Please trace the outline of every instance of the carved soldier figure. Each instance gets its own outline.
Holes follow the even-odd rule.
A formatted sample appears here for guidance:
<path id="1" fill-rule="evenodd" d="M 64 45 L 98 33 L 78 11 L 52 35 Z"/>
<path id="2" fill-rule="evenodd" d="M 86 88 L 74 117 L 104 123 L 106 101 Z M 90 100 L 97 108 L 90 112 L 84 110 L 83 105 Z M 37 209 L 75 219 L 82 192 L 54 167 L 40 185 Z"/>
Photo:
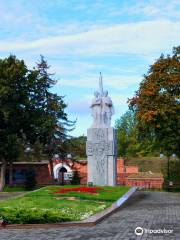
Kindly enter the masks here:
<path id="1" fill-rule="evenodd" d="M 102 100 L 102 109 L 101 113 L 102 115 L 101 119 L 102 117 L 102 122 L 105 128 L 106 127 L 110 127 L 111 125 L 111 118 L 114 113 L 114 109 L 113 104 L 111 99 L 108 95 L 108 91 L 106 91 L 103 93 Z"/>
<path id="2" fill-rule="evenodd" d="M 94 119 L 94 121 L 92 125 L 92 128 L 95 128 L 100 127 L 101 123 L 101 100 L 99 92 L 95 91 L 97 92 L 94 92 L 94 96 L 95 96 L 92 101 L 91 106 L 90 106 L 92 110 L 92 115 Z"/>
<path id="3" fill-rule="evenodd" d="M 92 115 L 94 119 L 94 121 L 92 125 L 92 128 L 107 128 L 111 126 L 111 118 L 114 113 L 114 109 L 113 104 L 111 99 L 108 95 L 108 91 L 103 91 L 103 89 L 102 76 L 100 72 L 99 87 L 99 92 L 96 91 L 94 94 L 95 97 L 93 99 L 90 108 L 91 106 L 92 111 Z"/>

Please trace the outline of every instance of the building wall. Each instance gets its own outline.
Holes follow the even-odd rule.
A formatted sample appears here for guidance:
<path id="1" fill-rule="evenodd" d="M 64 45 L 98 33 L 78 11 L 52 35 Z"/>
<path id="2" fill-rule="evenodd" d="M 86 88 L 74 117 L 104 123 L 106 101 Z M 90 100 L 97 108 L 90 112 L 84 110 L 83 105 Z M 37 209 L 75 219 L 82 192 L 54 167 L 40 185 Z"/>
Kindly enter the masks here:
<path id="1" fill-rule="evenodd" d="M 130 174 L 134 173 L 138 173 L 139 171 L 139 167 L 137 166 L 125 166 L 125 173 L 129 175 Z"/>
<path id="2" fill-rule="evenodd" d="M 125 166 L 124 163 L 124 158 L 123 160 L 122 158 L 117 160 L 117 184 L 121 185 L 125 185 L 126 183 L 126 179 L 129 175 L 133 173 L 137 173 L 138 171 L 138 167 L 136 166 Z M 83 161 L 85 162 L 75 162 L 73 168 L 74 169 L 78 171 L 81 178 L 81 184 L 87 184 L 87 162 Z"/>
<path id="3" fill-rule="evenodd" d="M 147 188 L 152 189 L 162 189 L 163 182 L 164 182 L 163 178 L 158 178 L 160 179 L 126 179 L 126 185 L 131 186 L 138 186 Z"/>
<path id="4" fill-rule="evenodd" d="M 133 173 L 137 173 L 139 170 L 138 166 L 125 166 L 125 163 L 123 158 L 121 158 L 117 160 L 117 184 L 122 185 L 126 185 L 126 179 L 129 175 Z"/>
<path id="5" fill-rule="evenodd" d="M 129 176 L 134 173 L 138 173 L 139 171 L 138 167 L 136 166 L 125 166 L 124 161 L 124 159 L 118 159 L 117 162 L 117 184 L 120 185 L 138 186 L 142 186 L 148 188 L 154 188 L 161 189 L 163 185 L 163 178 L 155 179 L 151 178 L 147 179 L 128 179 Z M 47 161 L 46 163 L 27 163 L 21 164 L 23 163 L 17 164 L 16 162 L 13 166 L 14 171 L 18 170 L 17 171 L 18 174 L 15 175 L 20 176 L 20 177 L 18 181 L 14 181 L 14 185 L 15 184 L 19 185 L 24 183 L 23 177 L 24 171 L 30 166 L 28 165 L 32 165 L 35 167 L 37 184 L 38 183 L 40 185 L 44 185 L 51 184 L 53 181 L 51 177 L 49 165 Z M 87 162 L 85 161 L 76 161 L 64 160 L 65 163 L 72 168 L 73 171 L 78 171 L 79 175 L 81 179 L 81 184 L 87 184 Z M 55 166 L 59 163 L 63 161 L 60 160 L 56 160 L 53 162 L 53 166 Z M 21 172 L 22 174 L 22 179 L 21 176 Z M 7 170 L 8 172 L 8 167 Z"/>
<path id="6" fill-rule="evenodd" d="M 49 170 L 47 166 L 47 164 L 45 165 L 37 165 L 35 169 L 36 169 L 36 180 L 39 185 L 44 185 L 48 184 L 52 182 L 52 180 Z"/>
<path id="7" fill-rule="evenodd" d="M 81 180 L 81 184 L 87 184 L 87 163 L 85 162 L 81 163 L 75 162 L 73 168 L 75 170 L 79 172 L 79 175 Z"/>
<path id="8" fill-rule="evenodd" d="M 122 158 L 117 160 L 117 184 L 121 185 L 125 185 L 126 177 L 133 173 L 137 173 L 138 171 L 138 167 L 136 166 L 125 166 L 124 163 L 124 158 L 123 160 Z M 87 162 L 83 161 L 85 162 L 75 162 L 73 166 L 73 170 L 74 169 L 78 171 L 81 178 L 81 184 L 87 184 Z"/>
<path id="9" fill-rule="evenodd" d="M 28 166 L 33 166 L 35 170 L 37 184 L 40 185 L 44 185 L 48 184 L 53 181 L 52 180 L 48 167 L 49 166 L 45 163 L 46 164 L 32 164 L 34 163 L 28 164 L 17 164 L 17 163 L 13 165 L 13 184 L 16 185 L 23 185 L 25 181 L 26 170 L 30 167 Z M 7 166 L 6 175 L 6 182 L 8 185 L 9 181 L 9 166 Z"/>
<path id="10" fill-rule="evenodd" d="M 151 178 L 147 179 L 137 179 L 129 180 L 128 178 L 131 174 L 140 172 L 139 171 L 139 167 L 137 166 L 125 166 L 124 161 L 122 158 L 117 160 L 117 184 L 120 185 L 138 186 L 148 188 L 162 189 L 164 179 L 163 178 L 155 179 Z M 87 184 L 87 164 L 85 161 L 82 165 L 81 163 L 75 162 L 74 166 L 72 167 L 78 171 L 81 178 L 81 184 Z"/>

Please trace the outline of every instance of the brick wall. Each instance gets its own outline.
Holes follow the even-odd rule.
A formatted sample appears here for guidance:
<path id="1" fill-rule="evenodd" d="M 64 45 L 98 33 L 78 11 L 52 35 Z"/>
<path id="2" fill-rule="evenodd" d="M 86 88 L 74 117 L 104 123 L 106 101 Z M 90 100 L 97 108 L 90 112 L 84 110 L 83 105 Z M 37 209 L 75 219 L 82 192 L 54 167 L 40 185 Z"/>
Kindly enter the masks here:
<path id="1" fill-rule="evenodd" d="M 126 174 L 130 174 L 139 172 L 139 170 L 138 166 L 125 166 L 125 172 Z"/>
<path id="2" fill-rule="evenodd" d="M 81 180 L 80 181 L 81 184 L 83 185 L 87 184 L 87 162 L 81 162 L 83 163 L 79 162 L 74 162 L 73 169 L 77 171 L 78 171 L 79 175 Z"/>
<path id="3" fill-rule="evenodd" d="M 129 175 L 133 173 L 137 173 L 139 171 L 138 166 L 125 166 L 124 160 L 125 159 L 121 158 L 117 160 L 117 184 L 120 185 L 126 185 L 126 179 Z"/>
<path id="4" fill-rule="evenodd" d="M 36 173 L 36 180 L 39 185 L 45 185 L 51 182 L 52 180 L 48 167 L 48 165 L 46 164 L 42 165 L 37 165 L 35 169 Z"/>
<path id="5" fill-rule="evenodd" d="M 128 179 L 128 177 L 132 175 L 130 174 L 134 174 L 138 173 L 138 169 L 139 170 L 137 166 L 125 166 L 124 163 L 124 159 L 118 159 L 117 162 L 117 184 L 120 185 L 139 186 L 143 186 L 147 188 L 154 188 L 161 189 L 163 184 L 163 177 L 161 178 L 145 178 L 147 179 L 137 178 L 133 179 L 133 178 Z M 13 165 L 13 169 L 26 169 L 30 166 L 28 165 L 32 165 L 35 167 L 37 184 L 41 185 L 45 185 L 51 183 L 52 181 L 48 162 L 46 163 L 17 163 Z M 81 179 L 81 184 L 87 184 L 87 162 L 85 161 L 77 162 L 79 161 L 74 161 L 73 163 L 72 170 L 77 171 L 78 171 Z M 54 166 L 60 162 L 61 161 L 56 161 L 58 162 L 54 162 Z M 68 161 L 67 159 L 67 164 L 69 164 Z"/>
<path id="6" fill-rule="evenodd" d="M 138 186 L 148 188 L 158 189 L 162 189 L 163 183 L 164 180 L 162 178 L 156 179 L 140 179 L 136 178 L 138 179 L 126 179 L 126 185 L 131 186 Z"/>
<path id="7" fill-rule="evenodd" d="M 37 184 L 41 185 L 45 185 L 50 183 L 51 179 L 50 173 L 48 167 L 47 163 L 43 164 L 24 163 L 26 164 L 18 163 L 15 164 L 13 164 L 13 171 L 17 171 L 15 170 L 21 171 L 21 170 L 25 171 L 31 166 L 33 166 L 35 170 Z M 10 166 L 7 166 L 6 175 L 7 175 L 6 180 L 8 183 L 9 167 Z M 22 185 L 24 183 L 25 179 L 21 182 L 14 182 L 15 185 Z"/>
<path id="8" fill-rule="evenodd" d="M 121 185 L 125 185 L 126 181 L 126 177 L 133 173 L 137 173 L 138 171 L 138 167 L 136 166 L 124 166 L 124 158 L 123 160 L 122 158 L 117 160 L 117 184 Z M 74 162 L 73 169 L 78 171 L 81 178 L 81 184 L 86 184 L 87 182 L 87 162 L 83 161 L 85 162 Z"/>

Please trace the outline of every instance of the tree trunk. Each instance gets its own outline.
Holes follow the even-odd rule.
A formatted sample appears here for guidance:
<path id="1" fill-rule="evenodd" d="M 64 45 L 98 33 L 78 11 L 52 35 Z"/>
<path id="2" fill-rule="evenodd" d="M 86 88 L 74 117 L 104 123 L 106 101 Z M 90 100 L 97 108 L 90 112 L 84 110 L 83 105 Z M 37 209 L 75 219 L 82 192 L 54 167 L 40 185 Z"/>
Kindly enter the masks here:
<path id="1" fill-rule="evenodd" d="M 13 185 L 13 163 L 10 163 L 9 166 L 9 186 L 12 187 Z"/>
<path id="2" fill-rule="evenodd" d="M 53 164 L 52 158 L 49 158 L 50 168 L 51 173 L 52 181 L 54 181 L 54 177 Z"/>
<path id="3" fill-rule="evenodd" d="M 2 192 L 4 188 L 5 184 L 5 179 L 6 167 L 6 163 L 3 159 L 2 162 L 1 166 L 0 181 L 0 192 Z"/>

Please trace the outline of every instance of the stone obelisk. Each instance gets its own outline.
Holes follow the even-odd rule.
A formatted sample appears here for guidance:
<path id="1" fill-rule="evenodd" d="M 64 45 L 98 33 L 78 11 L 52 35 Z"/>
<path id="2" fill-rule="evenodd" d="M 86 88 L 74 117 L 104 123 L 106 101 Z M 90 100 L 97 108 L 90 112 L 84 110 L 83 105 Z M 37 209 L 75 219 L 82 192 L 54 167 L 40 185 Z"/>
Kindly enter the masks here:
<path id="1" fill-rule="evenodd" d="M 116 185 L 117 165 L 117 158 L 116 154 L 117 150 L 116 137 L 116 133 L 115 129 L 111 125 L 111 118 L 114 113 L 114 109 L 113 104 L 111 99 L 108 95 L 108 92 L 103 90 L 102 76 L 100 72 L 99 85 L 99 91 L 94 92 L 94 97 L 91 104 L 91 108 L 93 119 L 94 120 L 92 125 L 87 131 L 87 135 L 86 152 L 88 160 L 88 183 L 92 183 L 94 185 L 98 185 L 102 186 L 106 185 L 108 186 L 112 186 Z"/>

